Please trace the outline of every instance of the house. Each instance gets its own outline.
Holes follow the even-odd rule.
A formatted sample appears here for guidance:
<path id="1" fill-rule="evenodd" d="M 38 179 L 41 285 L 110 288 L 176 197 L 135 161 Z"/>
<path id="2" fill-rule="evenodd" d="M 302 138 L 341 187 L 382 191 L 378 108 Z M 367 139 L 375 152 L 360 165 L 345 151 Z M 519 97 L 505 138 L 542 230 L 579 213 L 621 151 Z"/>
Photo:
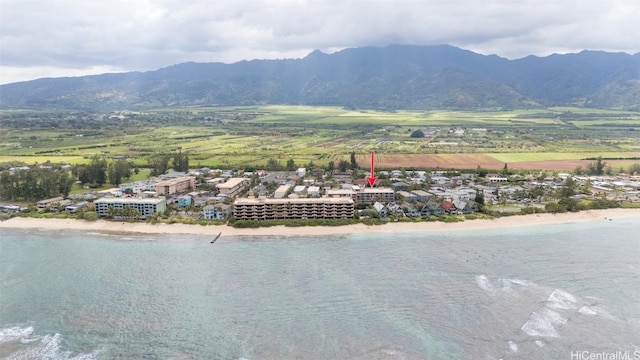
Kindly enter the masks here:
<path id="1" fill-rule="evenodd" d="M 21 209 L 20 206 L 14 205 L 8 205 L 0 204 L 0 212 L 6 213 L 7 214 L 11 214 L 20 212 Z"/>
<path id="2" fill-rule="evenodd" d="M 177 204 L 179 208 L 183 208 L 188 207 L 192 205 L 192 197 L 188 195 L 184 195 L 177 198 Z"/>
<path id="3" fill-rule="evenodd" d="M 424 216 L 435 215 L 443 215 L 445 212 L 441 204 L 434 199 L 430 199 L 427 203 L 421 210 L 421 212 Z"/>
<path id="4" fill-rule="evenodd" d="M 373 206 L 376 211 L 378 212 L 379 216 L 383 218 L 388 217 L 388 213 L 389 213 L 387 209 L 382 203 L 378 202 L 375 202 Z"/>
<path id="5" fill-rule="evenodd" d="M 458 210 L 452 201 L 443 201 L 441 204 L 441 206 L 444 211 L 445 212 L 449 214 L 456 214 Z"/>
<path id="6" fill-rule="evenodd" d="M 65 207 L 65 212 L 70 213 L 75 213 L 79 210 L 84 209 L 82 208 L 87 208 L 89 204 L 90 203 L 86 201 L 82 201 L 77 203 L 69 205 Z"/>
<path id="7" fill-rule="evenodd" d="M 296 171 L 296 176 L 300 177 L 301 178 L 306 176 L 306 168 L 298 168 Z"/>
<path id="8" fill-rule="evenodd" d="M 399 216 L 404 217 L 405 215 L 404 211 L 401 206 L 395 203 L 389 203 L 387 206 L 387 208 L 390 214 L 397 216 Z"/>
<path id="9" fill-rule="evenodd" d="M 391 173 L 391 177 L 394 178 L 399 178 L 403 177 L 403 174 L 401 170 L 392 170 Z"/>
<path id="10" fill-rule="evenodd" d="M 409 217 L 415 218 L 423 216 L 422 215 L 422 213 L 418 210 L 414 208 L 410 208 L 406 214 Z"/>
<path id="11" fill-rule="evenodd" d="M 37 202 L 37 207 L 38 211 L 52 210 L 50 209 L 55 208 L 56 208 L 61 205 L 63 205 L 64 198 L 60 197 L 56 197 L 52 198 L 43 200 Z"/>
<path id="12" fill-rule="evenodd" d="M 477 211 L 477 204 L 472 200 L 462 200 L 458 199 L 453 201 L 454 206 L 457 208 L 458 212 L 464 214 L 468 214 L 473 213 Z"/>
<path id="13" fill-rule="evenodd" d="M 208 205 L 203 208 L 203 215 L 204 219 L 209 220 L 224 220 L 229 217 L 232 211 L 232 207 L 230 205 L 220 204 L 215 205 Z"/>

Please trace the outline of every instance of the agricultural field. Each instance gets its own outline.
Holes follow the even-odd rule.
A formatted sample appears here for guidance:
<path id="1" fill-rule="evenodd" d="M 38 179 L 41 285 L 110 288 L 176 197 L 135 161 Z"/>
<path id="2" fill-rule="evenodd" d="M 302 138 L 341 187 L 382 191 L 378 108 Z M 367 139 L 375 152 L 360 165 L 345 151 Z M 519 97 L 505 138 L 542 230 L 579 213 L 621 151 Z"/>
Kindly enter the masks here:
<path id="1" fill-rule="evenodd" d="M 191 167 L 250 168 L 264 167 L 270 158 L 284 164 L 291 158 L 300 166 L 311 164 L 325 166 L 331 161 L 347 160 L 353 151 L 361 167 L 368 167 L 370 152 L 376 151 L 377 168 L 417 168 L 468 169 L 475 168 L 500 169 L 506 164 L 512 169 L 534 170 L 538 169 L 571 170 L 578 166 L 584 167 L 600 155 L 614 169 L 640 162 L 640 113 L 592 109 L 554 108 L 504 111 L 406 111 L 387 112 L 329 107 L 287 106 L 265 106 L 261 107 L 198 107 L 135 112 L 99 113 L 7 111 L 0 112 L 0 164 L 73 164 L 86 163 L 94 154 L 129 158 L 137 167 L 145 168 L 149 157 L 159 153 L 185 152 L 189 154 Z M 419 129 L 424 137 L 411 137 Z"/>

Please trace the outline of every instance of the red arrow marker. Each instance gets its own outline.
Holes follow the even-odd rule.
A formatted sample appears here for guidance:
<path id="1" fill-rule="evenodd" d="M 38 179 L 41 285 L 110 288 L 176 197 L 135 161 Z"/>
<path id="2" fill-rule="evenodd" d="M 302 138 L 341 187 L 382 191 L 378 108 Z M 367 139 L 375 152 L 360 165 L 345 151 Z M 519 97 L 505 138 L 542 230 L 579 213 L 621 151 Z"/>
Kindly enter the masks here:
<path id="1" fill-rule="evenodd" d="M 368 182 L 370 187 L 374 187 L 375 184 L 377 180 L 377 178 L 374 174 L 374 152 L 372 149 L 371 154 L 371 172 L 369 177 L 367 177 Z"/>

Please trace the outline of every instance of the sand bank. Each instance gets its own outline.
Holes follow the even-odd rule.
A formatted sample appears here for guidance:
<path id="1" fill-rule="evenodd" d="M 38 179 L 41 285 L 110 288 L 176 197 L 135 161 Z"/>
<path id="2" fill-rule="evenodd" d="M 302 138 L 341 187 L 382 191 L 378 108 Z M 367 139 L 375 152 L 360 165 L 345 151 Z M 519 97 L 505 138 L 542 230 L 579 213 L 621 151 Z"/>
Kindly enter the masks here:
<path id="1" fill-rule="evenodd" d="M 64 230 L 73 230 L 114 233 L 167 234 L 183 234 L 206 235 L 217 234 L 221 232 L 225 235 L 250 236 L 329 235 L 366 233 L 385 233 L 472 230 L 519 227 L 561 223 L 574 223 L 592 221 L 613 221 L 617 218 L 635 217 L 640 218 L 640 209 L 608 209 L 606 210 L 592 210 L 575 213 L 553 214 L 540 214 L 509 216 L 490 220 L 468 220 L 456 223 L 432 222 L 408 223 L 392 223 L 371 226 L 362 224 L 339 226 L 290 227 L 280 226 L 251 229 L 239 229 L 224 225 L 218 226 L 211 226 L 176 224 L 154 224 L 99 220 L 93 221 L 66 219 L 13 218 L 0 222 L 0 228 L 41 228 L 53 231 Z"/>

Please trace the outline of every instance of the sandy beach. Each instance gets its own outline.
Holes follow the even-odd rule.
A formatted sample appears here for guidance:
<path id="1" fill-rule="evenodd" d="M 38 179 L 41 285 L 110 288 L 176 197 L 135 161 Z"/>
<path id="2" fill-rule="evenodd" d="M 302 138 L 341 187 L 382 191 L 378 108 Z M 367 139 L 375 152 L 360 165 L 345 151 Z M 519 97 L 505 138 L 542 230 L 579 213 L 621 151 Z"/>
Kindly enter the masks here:
<path id="1" fill-rule="evenodd" d="M 234 228 L 230 226 L 210 226 L 179 224 L 154 224 L 99 220 L 91 221 L 68 219 L 47 219 L 15 217 L 5 221 L 0 222 L 0 228 L 40 228 L 54 231 L 61 230 L 76 230 L 109 233 L 168 234 L 182 234 L 211 235 L 221 233 L 225 235 L 242 236 L 280 236 L 303 235 L 331 235 L 365 233 L 383 233 L 468 230 L 477 230 L 512 227 L 593 221 L 613 221 L 617 218 L 640 217 L 640 209 L 608 209 L 584 211 L 576 213 L 550 214 L 549 213 L 511 216 L 488 220 L 468 220 L 456 223 L 432 222 L 408 223 L 392 223 L 381 225 L 368 225 L 360 224 L 341 226 L 289 227 L 281 226 L 245 229 Z"/>

